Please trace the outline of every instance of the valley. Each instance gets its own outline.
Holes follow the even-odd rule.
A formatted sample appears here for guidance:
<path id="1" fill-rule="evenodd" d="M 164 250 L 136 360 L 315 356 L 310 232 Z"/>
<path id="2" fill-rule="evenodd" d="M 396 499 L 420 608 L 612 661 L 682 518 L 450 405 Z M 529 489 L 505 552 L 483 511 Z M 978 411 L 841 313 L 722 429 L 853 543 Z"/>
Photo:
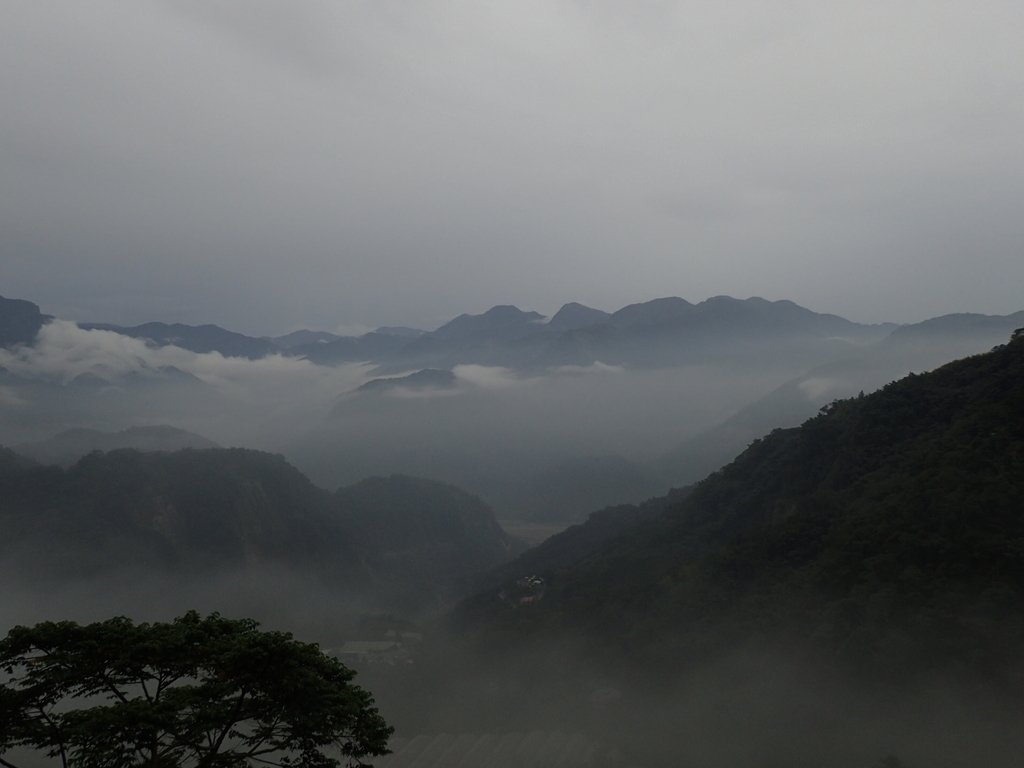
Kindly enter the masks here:
<path id="1" fill-rule="evenodd" d="M 59 396 L 78 425 L 0 454 L 0 561 L 5 583 L 4 621 L 31 622 L 57 615 L 83 620 L 124 612 L 159 620 L 192 608 L 250 616 L 312 640 L 355 669 L 399 734 L 385 766 L 476 755 L 483 761 L 578 759 L 580 765 L 757 765 L 767 755 L 785 765 L 862 765 L 887 754 L 909 755 L 907 765 L 999 764 L 1023 736 L 1009 717 L 1020 699 L 1018 641 L 1024 626 L 1020 566 L 1024 337 L 1007 329 L 1022 317 L 938 319 L 812 356 L 765 364 L 770 339 L 753 348 L 726 344 L 701 363 L 588 371 L 459 363 L 446 375 L 381 377 L 386 367 L 359 360 L 347 392 L 322 402 L 321 425 L 280 453 L 219 445 L 181 426 L 128 426 L 104 422 L 90 400 L 101 395 L 59 372 L 71 356 L 54 361 L 41 314 L 36 336 L 7 344 L 5 412 L 27 417 Z M 165 380 L 160 368 L 116 370 L 116 358 L 76 353 L 76 370 L 121 393 L 138 391 L 139 377 Z M 607 418 L 612 402 L 650 451 L 630 451 L 628 433 L 612 444 L 622 453 L 585 453 L 599 444 L 581 423 Z M 648 432 L 636 415 L 674 409 L 705 409 L 684 440 L 671 447 L 672 419 Z M 253 406 L 251 390 L 216 387 L 182 368 L 220 401 Z M 233 358 L 220 351 L 190 351 L 148 337 L 140 352 Z M 145 422 L 147 400 L 117 395 L 118 418 Z M 716 425 L 711 417 L 745 390 L 750 400 Z M 727 372 L 743 381 L 724 393 L 694 382 L 718 380 Z M 952 706 L 964 714 L 938 738 L 934 728 Z M 273 365 L 311 365 L 274 352 Z M 508 331 L 487 335 L 497 356 Z M 553 446 L 552 434 L 579 431 Z"/>

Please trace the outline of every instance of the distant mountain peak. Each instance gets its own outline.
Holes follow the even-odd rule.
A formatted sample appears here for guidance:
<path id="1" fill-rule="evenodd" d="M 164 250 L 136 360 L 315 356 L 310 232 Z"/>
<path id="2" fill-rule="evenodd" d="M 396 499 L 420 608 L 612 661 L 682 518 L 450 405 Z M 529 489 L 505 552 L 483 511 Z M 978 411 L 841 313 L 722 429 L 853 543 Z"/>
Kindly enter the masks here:
<path id="1" fill-rule="evenodd" d="M 612 314 L 575 302 L 564 304 L 548 323 L 548 328 L 560 331 L 574 330 L 602 323 L 607 323 Z"/>
<path id="2" fill-rule="evenodd" d="M 545 316 L 533 311 L 524 311 L 513 305 L 496 305 L 482 314 L 480 317 L 487 318 L 493 321 L 502 322 L 534 322 L 543 320 Z"/>
<path id="3" fill-rule="evenodd" d="M 693 310 L 695 305 L 679 297 L 664 297 L 640 303 L 628 305 L 613 313 L 610 318 L 610 322 L 617 326 L 624 327 L 654 324 L 689 313 Z"/>
<path id="4" fill-rule="evenodd" d="M 283 349 L 288 349 L 298 346 L 308 344 L 327 343 L 341 338 L 339 335 L 322 331 L 314 331 L 303 329 L 282 336 L 274 337 L 269 337 L 267 339 Z"/>
<path id="5" fill-rule="evenodd" d="M 100 323 L 80 323 L 79 327 L 88 330 L 100 330 L 111 331 L 130 337 L 142 339 L 158 347 L 172 345 L 198 353 L 218 352 L 227 357 L 244 357 L 250 359 L 258 359 L 277 351 L 279 347 L 271 340 L 251 337 L 224 329 L 212 324 L 193 326 L 177 323 L 150 322 L 141 325 L 129 327 Z"/>
<path id="6" fill-rule="evenodd" d="M 512 305 L 497 305 L 479 315 L 463 314 L 450 321 L 433 332 L 432 337 L 444 340 L 461 340 L 482 341 L 505 340 L 519 336 L 533 329 L 535 325 L 544 319 L 544 315 L 536 312 L 522 310 Z"/>
<path id="7" fill-rule="evenodd" d="M 372 379 L 358 387 L 355 391 L 359 393 L 374 393 L 381 394 L 398 389 L 420 392 L 424 391 L 450 389 L 455 387 L 456 378 L 452 371 L 448 370 L 427 368 L 401 377 L 383 378 Z"/>
<path id="8" fill-rule="evenodd" d="M 52 316 L 43 314 L 38 306 L 30 301 L 18 299 L 10 299 L 0 296 L 0 347 L 10 347 L 19 344 L 30 344 L 34 341 L 37 334 L 42 325 L 51 320 Z"/>

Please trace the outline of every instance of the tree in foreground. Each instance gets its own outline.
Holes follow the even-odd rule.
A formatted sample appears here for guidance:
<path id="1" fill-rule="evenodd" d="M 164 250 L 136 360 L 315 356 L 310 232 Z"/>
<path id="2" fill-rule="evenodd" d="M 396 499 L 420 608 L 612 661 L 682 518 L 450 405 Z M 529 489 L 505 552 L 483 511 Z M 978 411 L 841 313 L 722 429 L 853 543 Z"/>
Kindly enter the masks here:
<path id="1" fill-rule="evenodd" d="M 330 768 L 361 765 L 365 757 L 385 754 L 391 730 L 379 715 L 369 694 L 351 683 L 353 672 L 312 644 L 300 643 L 287 633 L 258 631 L 257 622 L 191 612 L 169 623 L 135 624 L 124 616 L 84 626 L 72 622 L 42 623 L 32 627 L 15 627 L 0 643 L 0 766 L 18 768 L 10 751 L 15 748 L 44 753 L 66 768 L 220 768 L 269 765 L 296 768 Z"/>

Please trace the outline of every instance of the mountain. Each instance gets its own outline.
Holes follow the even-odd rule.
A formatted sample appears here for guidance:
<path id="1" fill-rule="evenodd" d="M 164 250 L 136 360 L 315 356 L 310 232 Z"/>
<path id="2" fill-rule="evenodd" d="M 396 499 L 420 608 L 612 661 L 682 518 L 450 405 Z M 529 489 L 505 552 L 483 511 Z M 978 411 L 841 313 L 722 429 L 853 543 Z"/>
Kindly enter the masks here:
<path id="1" fill-rule="evenodd" d="M 459 358 L 448 349 L 446 362 L 477 362 L 515 368 L 548 367 L 601 363 L 638 368 L 658 368 L 710 361 L 769 360 L 787 356 L 811 366 L 848 351 L 854 345 L 879 340 L 896 327 L 892 324 L 862 325 L 831 315 L 816 313 L 788 301 L 771 302 L 757 297 L 741 300 L 720 295 L 694 305 L 678 297 L 667 297 L 625 307 L 609 316 L 590 314 L 594 322 L 584 325 L 579 308 L 565 315 L 575 321 L 535 327 L 502 343 L 492 340 L 484 355 L 463 349 Z M 419 339 L 425 345 L 430 336 Z"/>
<path id="2" fill-rule="evenodd" d="M 609 321 L 612 325 L 622 328 L 649 326 L 687 315 L 694 310 L 695 305 L 678 297 L 665 297 L 631 305 L 621 308 L 610 316 Z"/>
<path id="3" fill-rule="evenodd" d="M 425 369 L 400 377 L 373 379 L 359 386 L 355 391 L 359 393 L 382 393 L 400 390 L 415 392 L 450 389 L 455 387 L 456 376 L 450 371 L 435 369 Z"/>
<path id="4" fill-rule="evenodd" d="M 267 338 L 281 349 L 289 349 L 356 338 L 361 337 L 347 337 L 323 331 L 300 330 L 281 336 Z M 378 336 L 389 336 L 410 339 L 421 335 L 425 332 L 418 329 L 402 326 L 384 326 L 376 329 L 371 333 Z"/>
<path id="5" fill-rule="evenodd" d="M 611 316 L 609 313 L 588 307 L 578 303 L 572 302 L 562 306 L 548 322 L 547 327 L 552 330 L 561 331 L 568 331 L 608 322 Z"/>
<path id="6" fill-rule="evenodd" d="M 782 355 L 797 356 L 809 366 L 831 359 L 855 345 L 876 342 L 897 328 L 891 323 L 868 325 L 851 322 L 835 315 L 814 312 L 789 301 L 770 301 L 757 297 L 742 300 L 720 295 L 695 304 L 671 296 L 629 305 L 610 314 L 578 303 L 566 303 L 545 325 L 542 315 L 509 305 L 498 305 L 480 314 L 462 314 L 432 332 L 401 326 L 384 326 L 362 336 L 339 336 L 325 332 L 303 330 L 275 338 L 253 338 L 212 325 L 193 326 L 152 322 L 130 327 L 99 323 L 80 324 L 82 328 L 108 330 L 143 339 L 157 346 L 173 344 L 196 352 L 219 352 L 226 356 L 257 359 L 279 351 L 325 366 L 357 361 L 376 364 L 382 373 L 397 373 L 416 368 L 450 369 L 459 364 L 477 364 L 518 369 L 533 369 L 601 363 L 642 368 L 655 368 L 726 359 L 772 360 Z M 46 317 L 32 303 L 0 298 L 0 345 L 29 342 Z M 969 335 L 993 330 L 982 315 L 959 315 L 936 319 L 899 331 L 894 340 L 934 338 L 947 333 Z"/>
<path id="7" fill-rule="evenodd" d="M 585 558 L 555 572 L 541 601 L 515 609 L 493 592 L 464 604 L 465 615 L 490 622 L 504 633 L 589 632 L 609 654 L 628 647 L 631 662 L 665 676 L 742 648 L 783 647 L 790 653 L 891 683 L 946 672 L 1015 690 L 1024 630 L 1024 575 L 1020 555 L 1024 545 L 1024 333 L 1019 332 L 1006 346 L 892 383 L 874 394 L 835 402 L 798 428 L 772 431 L 655 518 L 641 522 Z"/>
<path id="8" fill-rule="evenodd" d="M 88 455 L 67 470 L 52 466 L 19 471 L 6 452 L 0 477 L 3 488 L 2 524 L 4 562 L 20 554 L 19 565 L 35 573 L 72 577 L 119 570 L 127 566 L 197 572 L 277 563 L 289 567 L 310 567 L 341 583 L 365 582 L 367 577 L 351 537 L 332 523 L 328 493 L 316 488 L 278 456 L 240 449 L 183 450 L 172 453 L 148 453 L 126 449 Z M 37 552 L 26 561 L 25 552 Z"/>
<path id="9" fill-rule="evenodd" d="M 19 344 L 31 344 L 35 338 L 42 325 L 53 318 L 49 315 L 42 314 L 38 306 L 30 301 L 0 297 L 0 347 L 12 347 Z"/>
<path id="10" fill-rule="evenodd" d="M 405 326 L 384 326 L 376 328 L 374 332 L 378 334 L 410 338 L 414 338 L 424 334 L 424 330 Z"/>
<path id="11" fill-rule="evenodd" d="M 972 313 L 959 313 L 940 316 L 918 323 L 900 326 L 891 333 L 887 343 L 892 344 L 904 342 L 914 339 L 930 339 L 936 337 L 948 338 L 952 337 L 989 338 L 994 334 L 1002 338 L 1011 331 L 1024 325 L 1024 310 L 1007 316 L 994 316 Z"/>
<path id="12" fill-rule="evenodd" d="M 409 338 L 399 335 L 373 332 L 356 337 L 341 337 L 331 341 L 299 344 L 289 348 L 286 354 L 304 358 L 321 365 L 337 365 L 341 363 L 375 361 L 404 348 L 409 342 Z"/>
<path id="13" fill-rule="evenodd" d="M 434 339 L 451 342 L 456 341 L 475 344 L 506 341 L 524 336 L 536 330 L 537 324 L 545 318 L 537 312 L 525 312 L 512 305 L 498 305 L 479 315 L 462 314 L 440 327 L 430 335 Z"/>
<path id="14" fill-rule="evenodd" d="M 77 428 L 64 431 L 48 439 L 32 443 L 25 443 L 15 446 L 14 451 L 44 464 L 57 464 L 67 468 L 89 453 L 96 450 L 107 452 L 123 448 L 130 448 L 142 451 L 172 451 L 188 448 L 204 449 L 220 447 L 216 443 L 194 433 L 164 425 L 141 427 L 133 427 L 117 432 L 107 432 L 93 429 Z"/>
<path id="15" fill-rule="evenodd" d="M 566 568 L 599 550 L 614 538 L 624 534 L 639 523 L 651 519 L 686 497 L 692 489 L 672 489 L 667 495 L 650 499 L 637 505 L 627 504 L 611 506 L 591 513 L 584 522 L 572 526 L 552 536 L 495 569 L 478 575 L 474 581 L 480 591 L 532 575 L 550 579 L 555 572 Z"/>
<path id="16" fill-rule="evenodd" d="M 213 386 L 192 374 L 172 366 L 151 367 L 140 361 L 138 369 L 122 374 L 104 365 L 100 357 L 90 369 L 66 381 L 59 375 L 31 375 L 23 370 L 21 376 L 0 367 L 0 384 L 8 397 L 0 405 L 0 440 L 9 445 L 36 443 L 73 426 L 93 427 L 105 431 L 129 429 L 134 423 L 206 423 L 222 417 L 232 405 L 230 400 Z"/>
<path id="17" fill-rule="evenodd" d="M 606 506 L 615 505 L 664 493 L 665 487 L 661 478 L 647 471 L 636 463 L 615 455 L 585 456 L 562 460 L 525 479 L 512 497 L 516 506 L 523 510 L 522 519 L 544 522 L 556 522 L 582 520 L 592 510 Z"/>
<path id="18" fill-rule="evenodd" d="M 321 331 L 299 330 L 282 336 L 274 337 L 267 337 L 266 340 L 283 349 L 289 349 L 297 346 L 324 343 L 338 340 L 343 337 L 330 333 Z"/>
<path id="19" fill-rule="evenodd" d="M 728 417 L 731 409 L 741 407 L 822 364 L 859 353 L 869 345 L 865 340 L 886 333 L 889 326 L 862 326 L 782 302 L 720 298 L 696 305 L 672 298 L 634 307 L 619 317 L 638 323 L 619 328 L 600 314 L 597 324 L 563 331 L 515 308 L 492 314 L 529 334 L 506 341 L 446 341 L 429 332 L 374 356 L 371 348 L 347 358 L 374 362 L 377 379 L 362 392 L 410 389 L 425 373 L 403 380 L 413 370 L 446 370 L 459 377 L 450 397 L 387 398 L 341 397 L 322 427 L 286 445 L 287 454 L 318 483 L 330 486 L 347 484 L 366 476 L 402 473 L 449 481 L 483 496 L 503 518 L 579 522 L 592 510 L 619 503 L 635 503 L 679 485 L 691 484 L 736 456 L 755 437 L 779 424 L 771 418 L 753 430 L 735 430 L 713 447 L 700 442 L 656 461 L 673 446 L 673 433 L 666 428 L 657 445 L 625 445 L 621 437 L 665 423 L 679 424 L 679 441 Z M 797 391 L 796 417 L 785 425 L 796 425 L 820 407 Z M 470 364 L 512 369 L 492 372 L 463 370 L 456 366 Z M 696 326 L 679 328 L 672 324 L 681 311 Z M 315 354 L 328 355 L 342 343 L 319 344 Z M 465 323 L 483 322 L 482 316 L 467 316 Z M 363 344 L 369 335 L 344 343 Z M 728 400 L 717 393 L 737 392 Z M 714 412 L 705 404 L 719 400 Z"/>
<path id="20" fill-rule="evenodd" d="M 677 297 L 667 297 L 625 307 L 612 314 L 608 320 L 611 325 L 627 329 L 668 330 L 674 333 L 687 332 L 693 334 L 740 332 L 767 335 L 784 332 L 822 336 L 837 336 L 855 339 L 877 339 L 896 328 L 896 324 L 865 325 L 851 322 L 836 315 L 817 313 L 786 300 L 770 301 L 757 297 L 741 300 L 726 296 L 715 296 L 695 305 Z"/>
<path id="21" fill-rule="evenodd" d="M 271 340 L 256 338 L 226 330 L 215 325 L 209 324 L 198 326 L 191 326 L 178 323 L 170 324 L 159 322 L 152 322 L 130 327 L 99 323 L 85 323 L 79 324 L 83 329 L 112 331 L 124 335 L 145 340 L 155 346 L 175 346 L 199 353 L 218 352 L 226 357 L 241 357 L 251 359 L 259 359 L 278 350 L 278 346 Z"/>
<path id="22" fill-rule="evenodd" d="M 971 315 L 947 315 L 916 324 L 901 326 L 877 343 L 856 348 L 840 358 L 815 367 L 783 384 L 763 397 L 745 406 L 720 424 L 685 440 L 654 463 L 648 470 L 671 485 L 685 485 L 696 482 L 733 459 L 754 440 L 774 428 L 797 426 L 833 400 L 875 390 L 909 373 L 931 370 L 955 358 L 987 351 L 1007 338 L 1015 328 L 1024 326 L 1024 311 L 1005 316 Z"/>
<path id="23" fill-rule="evenodd" d="M 410 581 L 432 583 L 439 588 L 450 586 L 462 577 L 488 570 L 510 558 L 519 548 L 497 522 L 490 508 L 479 499 L 453 486 L 434 481 L 398 475 L 387 478 L 374 477 L 337 491 L 335 497 L 338 506 L 360 533 L 362 540 L 373 543 L 371 557 L 381 570 L 397 574 Z"/>
<path id="24" fill-rule="evenodd" d="M 526 344 L 528 358 L 531 337 L 544 333 L 543 316 L 535 312 L 526 312 L 510 305 L 498 305 L 479 315 L 462 314 L 433 331 L 413 336 L 375 333 L 349 339 L 349 350 L 337 342 L 327 345 L 315 356 L 307 355 L 316 362 L 326 362 L 328 353 L 334 353 L 338 362 L 350 361 L 372 362 L 378 365 L 380 373 L 398 373 L 414 368 L 450 369 L 457 365 L 469 363 L 516 367 L 524 363 L 522 344 Z"/>
<path id="25" fill-rule="evenodd" d="M 605 337 L 603 350 L 595 350 L 603 362 L 645 367 L 659 367 L 697 362 L 736 359 L 766 362 L 783 356 L 805 360 L 809 366 L 849 352 L 854 346 L 880 340 L 896 327 L 892 324 L 866 325 L 855 323 L 834 315 L 817 313 L 785 300 L 770 301 L 757 297 L 741 300 L 718 295 L 694 305 L 674 297 L 666 298 L 626 307 L 613 314 L 609 322 L 619 333 Z"/>
<path id="26" fill-rule="evenodd" d="M 0 452 L 0 560 L 7 579 L 73 579 L 126 572 L 200 575 L 244 570 L 267 573 L 276 570 L 309 575 L 336 592 L 411 611 L 437 603 L 465 575 L 495 567 L 517 552 L 484 502 L 450 485 L 404 477 L 374 478 L 333 494 L 317 487 L 280 456 L 244 449 L 186 449 L 173 452 L 144 452 L 128 449 L 91 453 L 66 470 L 56 466 L 43 467 L 4 448 Z"/>
<path id="27" fill-rule="evenodd" d="M 397 373 L 416 368 L 450 369 L 462 363 L 528 369 L 601 363 L 639 367 L 662 367 L 732 356 L 759 355 L 770 358 L 779 352 L 768 347 L 781 343 L 789 346 L 782 352 L 803 354 L 813 364 L 836 353 L 838 340 L 860 343 L 877 340 L 896 327 L 891 324 L 861 325 L 836 316 L 813 312 L 788 301 L 768 301 L 757 297 L 741 300 L 718 295 L 695 305 L 679 297 L 666 297 L 626 306 L 611 314 L 576 303 L 565 304 L 546 325 L 542 314 L 500 304 L 480 314 L 461 314 L 430 333 L 407 327 L 384 327 L 357 337 L 304 330 L 273 338 L 253 338 L 211 325 L 193 326 L 153 322 L 131 327 L 96 323 L 82 324 L 82 328 L 109 330 L 139 338 L 159 346 L 172 344 L 197 352 L 211 352 L 256 359 L 278 351 L 325 366 L 357 361 L 376 364 L 382 373 Z"/>
<path id="28" fill-rule="evenodd" d="M 625 307 L 611 314 L 574 303 L 564 305 L 546 325 L 541 314 L 506 305 L 497 306 L 480 315 L 462 314 L 434 331 L 411 338 L 374 333 L 321 344 L 295 346 L 289 352 L 323 364 L 360 361 L 376 363 L 382 373 L 398 373 L 414 368 L 450 369 L 463 363 L 532 370 L 563 366 L 588 366 L 598 362 L 642 368 L 655 368 L 717 360 L 748 359 L 776 359 L 785 353 L 809 366 L 831 358 L 855 345 L 878 340 L 895 328 L 892 324 L 862 325 L 831 315 L 816 313 L 788 301 L 771 302 L 757 297 L 741 301 L 720 295 L 694 305 L 678 297 L 667 297 Z"/>

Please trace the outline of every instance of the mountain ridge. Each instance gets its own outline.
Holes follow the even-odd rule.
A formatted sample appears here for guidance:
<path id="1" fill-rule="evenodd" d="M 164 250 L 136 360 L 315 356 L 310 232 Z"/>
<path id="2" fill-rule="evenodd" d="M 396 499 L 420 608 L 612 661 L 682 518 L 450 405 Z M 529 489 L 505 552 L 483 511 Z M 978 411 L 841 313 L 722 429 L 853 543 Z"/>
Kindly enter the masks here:
<path id="1" fill-rule="evenodd" d="M 498 525 L 489 507 L 476 497 L 444 483 L 400 476 L 370 479 L 333 493 L 317 487 L 281 456 L 242 448 L 185 449 L 169 452 L 145 452 L 124 448 L 106 452 L 94 451 L 68 468 L 43 466 L 4 448 L 0 455 L 0 562 L 12 582 L 22 578 L 56 582 L 129 572 L 191 576 L 279 568 L 313 577 L 332 590 L 414 613 L 451 597 L 461 577 L 496 566 L 517 552 L 515 543 Z"/>
<path id="2" fill-rule="evenodd" d="M 697 484 L 689 495 L 552 574 L 544 600 L 515 609 L 491 591 L 463 603 L 459 620 L 501 635 L 546 636 L 563 631 L 591 633 L 606 654 L 628 647 L 632 664 L 676 672 L 754 643 L 776 644 L 872 678 L 897 680 L 955 668 L 988 684 L 1013 687 L 1024 629 L 1024 573 L 1019 554 L 1024 544 L 1024 333 L 1018 332 L 1005 346 L 891 383 L 874 394 L 836 401 L 799 427 L 776 430 L 759 439 L 730 464 Z"/>
<path id="3" fill-rule="evenodd" d="M 874 338 L 896 326 L 890 324 L 864 325 L 808 310 L 787 300 L 772 302 L 756 297 L 743 300 L 717 295 L 695 305 L 679 297 L 664 297 L 625 306 L 611 313 L 568 302 L 545 324 L 543 315 L 500 304 L 478 315 L 462 314 L 428 333 L 405 327 L 384 327 L 360 336 L 340 336 L 325 332 L 302 330 L 278 337 L 251 337 L 209 324 L 196 326 L 152 321 L 131 327 L 107 323 L 79 323 L 85 330 L 106 330 L 141 339 L 154 346 L 175 345 L 198 353 L 219 352 L 223 355 L 256 359 L 272 354 L 304 357 L 318 364 L 333 365 L 345 362 L 371 362 L 390 372 L 417 367 L 449 368 L 462 363 L 524 367 L 601 362 L 645 365 L 674 363 L 671 347 L 707 343 L 701 339 L 723 333 L 761 339 L 772 333 L 815 335 L 833 333 L 855 339 Z M 20 343 L 30 343 L 38 326 L 16 331 L 0 312 L 0 332 L 8 325 Z M 653 355 L 631 353 L 631 347 L 653 343 L 668 346 Z"/>
<path id="4" fill-rule="evenodd" d="M 129 337 L 142 339 L 156 346 L 176 346 L 198 353 L 219 352 L 225 356 L 258 359 L 279 350 L 273 341 L 253 337 L 227 330 L 212 324 L 193 326 L 177 323 L 149 322 L 140 325 L 127 327 L 112 324 L 96 323 L 80 323 L 79 327 L 88 330 L 99 330 L 112 331 Z"/>

